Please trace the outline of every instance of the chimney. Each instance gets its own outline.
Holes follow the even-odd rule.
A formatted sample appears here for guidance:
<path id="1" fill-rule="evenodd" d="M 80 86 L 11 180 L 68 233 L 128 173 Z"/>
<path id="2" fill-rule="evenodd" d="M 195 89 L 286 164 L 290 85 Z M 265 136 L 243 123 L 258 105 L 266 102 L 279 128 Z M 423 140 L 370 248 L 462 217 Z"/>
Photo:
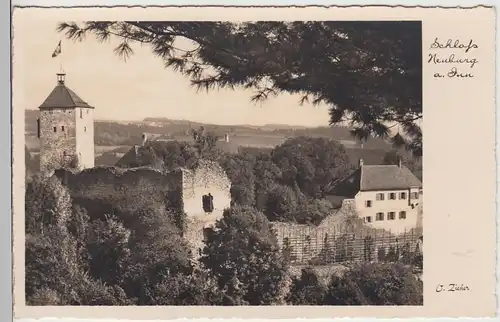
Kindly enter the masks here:
<path id="1" fill-rule="evenodd" d="M 144 146 L 147 140 L 147 135 L 148 134 L 144 133 L 140 136 L 142 137 L 142 141 L 141 145 Z"/>
<path id="2" fill-rule="evenodd" d="M 402 159 L 400 156 L 398 159 L 398 167 L 401 168 L 402 164 Z"/>
<path id="3" fill-rule="evenodd" d="M 364 164 L 364 162 L 362 158 L 360 158 L 359 161 L 359 165 L 361 168 Z"/>
<path id="4" fill-rule="evenodd" d="M 229 141 L 229 135 L 227 132 L 225 135 L 225 142 L 228 143 Z"/>

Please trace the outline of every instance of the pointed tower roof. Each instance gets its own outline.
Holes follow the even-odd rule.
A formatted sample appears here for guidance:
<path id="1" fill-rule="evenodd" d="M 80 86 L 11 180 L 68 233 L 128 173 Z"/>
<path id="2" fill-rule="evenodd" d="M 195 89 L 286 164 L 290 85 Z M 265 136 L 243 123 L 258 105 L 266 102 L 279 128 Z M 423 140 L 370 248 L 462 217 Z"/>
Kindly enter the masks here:
<path id="1" fill-rule="evenodd" d="M 74 108 L 78 107 L 85 108 L 94 108 L 87 103 L 82 99 L 75 93 L 65 85 L 65 73 L 57 73 L 57 84 L 56 86 L 45 100 L 39 107 L 39 109 L 62 108 Z"/>

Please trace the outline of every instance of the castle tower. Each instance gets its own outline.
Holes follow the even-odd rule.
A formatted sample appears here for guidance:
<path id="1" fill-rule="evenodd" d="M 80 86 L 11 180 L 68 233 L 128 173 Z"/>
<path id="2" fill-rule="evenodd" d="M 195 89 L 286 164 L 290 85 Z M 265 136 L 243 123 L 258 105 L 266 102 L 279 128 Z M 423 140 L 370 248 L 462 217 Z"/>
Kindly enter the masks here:
<path id="1" fill-rule="evenodd" d="M 40 140 L 40 170 L 44 172 L 50 172 L 59 168 L 73 168 L 78 170 L 94 167 L 94 125 L 93 114 L 94 108 L 84 101 L 76 94 L 65 85 L 65 73 L 58 73 L 56 86 L 40 107 L 40 116 L 37 121 L 38 125 L 38 136 Z"/>

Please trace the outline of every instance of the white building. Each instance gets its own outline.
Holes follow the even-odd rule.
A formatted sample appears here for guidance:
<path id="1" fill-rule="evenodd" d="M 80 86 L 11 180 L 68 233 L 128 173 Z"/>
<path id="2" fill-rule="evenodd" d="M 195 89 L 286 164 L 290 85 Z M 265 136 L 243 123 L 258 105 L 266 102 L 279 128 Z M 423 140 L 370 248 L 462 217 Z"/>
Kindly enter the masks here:
<path id="1" fill-rule="evenodd" d="M 421 209 L 422 182 L 407 168 L 400 163 L 397 165 L 364 165 L 361 159 L 359 168 L 349 176 L 338 183 L 334 186 L 331 192 L 334 195 L 346 199 L 354 199 L 358 215 L 363 219 L 366 224 L 376 228 L 385 229 L 397 234 L 416 228 L 419 224 L 419 209 Z"/>

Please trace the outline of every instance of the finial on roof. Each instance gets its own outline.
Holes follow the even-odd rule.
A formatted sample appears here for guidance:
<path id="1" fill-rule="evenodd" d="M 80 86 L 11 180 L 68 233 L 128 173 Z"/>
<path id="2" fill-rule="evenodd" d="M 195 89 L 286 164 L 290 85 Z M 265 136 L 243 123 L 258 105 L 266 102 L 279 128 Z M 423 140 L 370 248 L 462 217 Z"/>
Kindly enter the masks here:
<path id="1" fill-rule="evenodd" d="M 64 85 L 65 83 L 65 75 L 67 75 L 63 72 L 59 72 L 58 74 L 57 72 L 57 81 L 58 85 Z"/>

